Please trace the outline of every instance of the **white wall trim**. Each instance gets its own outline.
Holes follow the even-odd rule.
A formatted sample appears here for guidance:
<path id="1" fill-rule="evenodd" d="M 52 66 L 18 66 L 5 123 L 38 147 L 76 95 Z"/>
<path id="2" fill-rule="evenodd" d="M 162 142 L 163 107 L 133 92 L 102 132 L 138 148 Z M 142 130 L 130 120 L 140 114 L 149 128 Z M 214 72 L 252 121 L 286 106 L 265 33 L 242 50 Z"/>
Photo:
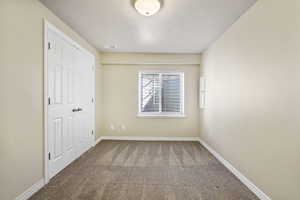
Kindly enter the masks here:
<path id="1" fill-rule="evenodd" d="M 169 63 L 163 62 L 128 62 L 117 61 L 113 62 L 101 62 L 102 65 L 141 65 L 150 66 L 155 65 L 153 66 L 158 65 L 168 65 L 172 66 L 177 65 L 199 65 L 199 63 L 197 62 L 172 62 L 174 63 L 170 62 Z"/>
<path id="2" fill-rule="evenodd" d="M 28 199 L 39 190 L 45 185 L 44 179 L 41 179 L 33 185 L 21 194 L 14 199 L 16 200 L 26 200 Z"/>
<path id="3" fill-rule="evenodd" d="M 232 173 L 246 186 L 260 199 L 263 200 L 271 200 L 271 198 L 269 197 L 260 189 L 253 183 L 240 172 L 230 163 L 226 160 L 218 153 L 209 146 L 209 145 L 199 138 L 199 142 L 211 153 L 212 153 L 214 157 L 218 160 Z"/>
<path id="4" fill-rule="evenodd" d="M 43 44 L 44 42 L 43 51 L 44 51 L 43 54 L 44 54 L 43 58 L 44 64 L 43 62 L 44 68 L 44 93 L 44 103 L 43 107 L 44 115 L 44 160 L 44 181 L 46 185 L 49 181 L 49 176 L 48 172 L 49 168 L 48 155 L 48 64 L 47 66 L 48 60 L 48 27 L 50 24 L 45 18 L 44 20 L 44 25 L 43 29 L 44 33 L 44 39 Z"/>
<path id="5" fill-rule="evenodd" d="M 94 147 L 101 141 L 103 140 L 103 137 L 99 137 L 101 138 L 96 139 L 94 145 Z"/>
<path id="6" fill-rule="evenodd" d="M 97 141 L 99 140 L 99 143 L 102 140 L 127 140 L 138 141 L 197 141 L 198 143 L 199 139 L 198 137 L 140 137 L 116 136 L 102 136 L 104 137 L 100 137 Z"/>

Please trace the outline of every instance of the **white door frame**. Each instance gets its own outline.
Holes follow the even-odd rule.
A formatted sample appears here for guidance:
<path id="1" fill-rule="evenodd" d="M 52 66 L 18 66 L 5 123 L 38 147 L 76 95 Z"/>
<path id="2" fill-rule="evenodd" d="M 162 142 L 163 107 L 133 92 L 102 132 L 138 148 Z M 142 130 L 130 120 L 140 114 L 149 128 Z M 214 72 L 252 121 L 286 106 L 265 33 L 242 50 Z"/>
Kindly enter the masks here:
<path id="1" fill-rule="evenodd" d="M 56 33 L 65 40 L 69 42 L 71 44 L 76 48 L 92 56 L 94 59 L 93 63 L 94 67 L 93 66 L 94 72 L 94 77 L 95 75 L 95 56 L 91 53 L 82 47 L 76 42 L 45 19 L 44 20 L 44 72 L 44 180 L 46 185 L 49 181 L 49 167 L 48 152 L 49 154 L 48 147 L 48 125 L 47 127 L 48 121 L 48 65 L 47 67 L 48 59 L 48 37 L 47 33 L 49 29 Z M 93 127 L 94 132 L 93 136 L 94 142 L 95 140 L 95 124 L 94 122 Z M 95 97 L 95 86 L 93 92 Z M 94 99 L 94 110 L 95 108 L 95 98 Z M 94 85 L 95 83 L 95 77 L 94 79 Z M 94 117 L 95 119 L 95 115 L 94 113 Z"/>

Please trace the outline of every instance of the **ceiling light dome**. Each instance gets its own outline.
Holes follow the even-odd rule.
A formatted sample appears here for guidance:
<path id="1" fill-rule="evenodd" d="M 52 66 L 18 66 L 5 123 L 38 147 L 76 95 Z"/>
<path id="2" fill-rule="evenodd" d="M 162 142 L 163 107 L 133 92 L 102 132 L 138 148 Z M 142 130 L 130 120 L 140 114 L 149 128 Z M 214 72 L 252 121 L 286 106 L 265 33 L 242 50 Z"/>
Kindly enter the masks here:
<path id="1" fill-rule="evenodd" d="M 135 7 L 137 11 L 141 14 L 146 16 L 150 16 L 153 15 L 159 11 L 161 7 L 161 3 L 160 0 L 136 0 L 134 4 Z"/>

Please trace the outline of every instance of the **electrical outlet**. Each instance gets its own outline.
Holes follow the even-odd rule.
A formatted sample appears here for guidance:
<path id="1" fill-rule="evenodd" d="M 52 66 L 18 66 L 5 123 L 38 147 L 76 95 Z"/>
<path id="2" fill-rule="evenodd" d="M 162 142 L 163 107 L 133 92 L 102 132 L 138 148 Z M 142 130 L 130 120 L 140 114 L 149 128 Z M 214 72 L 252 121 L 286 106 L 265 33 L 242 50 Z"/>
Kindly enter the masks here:
<path id="1" fill-rule="evenodd" d="M 124 125 L 120 125 L 120 129 L 121 131 L 125 131 L 126 130 L 126 126 Z"/>
<path id="2" fill-rule="evenodd" d="M 112 124 L 110 124 L 110 128 L 113 132 L 115 130 L 115 126 Z"/>

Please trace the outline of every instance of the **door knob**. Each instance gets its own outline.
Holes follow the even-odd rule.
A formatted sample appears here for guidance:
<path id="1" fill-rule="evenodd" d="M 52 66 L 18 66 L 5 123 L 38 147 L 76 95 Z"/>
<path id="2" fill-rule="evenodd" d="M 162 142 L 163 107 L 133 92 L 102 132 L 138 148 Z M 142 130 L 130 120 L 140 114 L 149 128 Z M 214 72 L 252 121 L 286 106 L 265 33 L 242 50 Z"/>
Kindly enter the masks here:
<path id="1" fill-rule="evenodd" d="M 72 112 L 79 112 L 83 110 L 82 108 L 76 108 L 72 109 Z"/>

